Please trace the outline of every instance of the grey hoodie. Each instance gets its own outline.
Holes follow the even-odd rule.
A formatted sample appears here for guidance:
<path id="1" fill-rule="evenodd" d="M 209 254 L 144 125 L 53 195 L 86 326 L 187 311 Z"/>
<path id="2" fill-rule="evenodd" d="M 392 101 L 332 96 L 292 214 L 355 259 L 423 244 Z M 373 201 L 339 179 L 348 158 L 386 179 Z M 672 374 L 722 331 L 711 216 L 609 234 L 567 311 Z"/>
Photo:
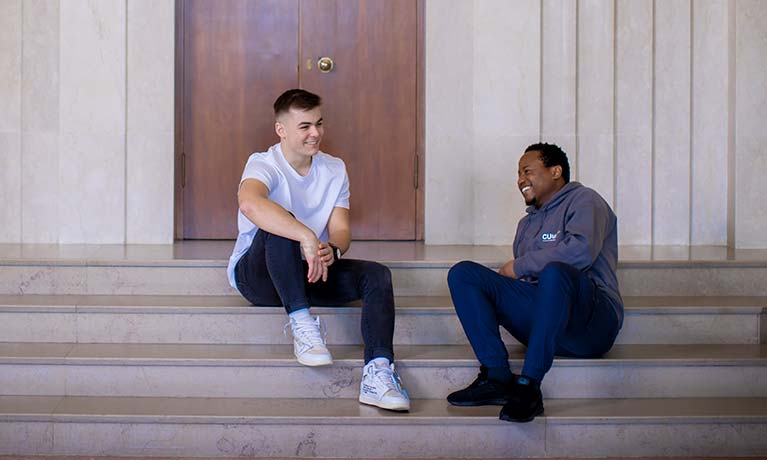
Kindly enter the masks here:
<path id="1" fill-rule="evenodd" d="M 519 221 L 514 243 L 514 272 L 520 279 L 531 282 L 537 282 L 538 275 L 549 262 L 564 262 L 584 272 L 610 297 L 621 324 L 623 320 L 623 306 L 616 274 L 618 250 L 617 245 L 617 219 L 610 207 L 598 193 L 577 182 L 569 182 L 539 209 L 534 206 L 527 207 L 527 215 Z"/>

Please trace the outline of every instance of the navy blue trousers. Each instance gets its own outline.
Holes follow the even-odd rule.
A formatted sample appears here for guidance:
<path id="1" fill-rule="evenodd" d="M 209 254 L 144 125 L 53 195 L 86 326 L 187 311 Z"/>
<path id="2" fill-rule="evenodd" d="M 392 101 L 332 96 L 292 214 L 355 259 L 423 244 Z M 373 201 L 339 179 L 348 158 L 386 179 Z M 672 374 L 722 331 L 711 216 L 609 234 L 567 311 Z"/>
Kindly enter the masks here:
<path id="1" fill-rule="evenodd" d="M 385 357 L 393 362 L 393 340 L 395 313 L 391 273 L 388 267 L 375 262 L 349 259 L 339 259 L 329 267 L 327 281 L 307 282 L 308 265 L 301 258 L 300 246 L 298 242 L 263 231 L 259 229 L 249 250 L 241 257 L 235 268 L 235 278 L 239 292 L 254 305 L 267 306 L 282 305 L 288 313 L 312 306 L 338 306 L 356 300 L 362 299 L 361 330 L 365 348 L 365 363 L 376 357 Z"/>
<path id="2" fill-rule="evenodd" d="M 577 357 L 600 357 L 612 347 L 621 325 L 610 298 L 596 286 L 586 274 L 565 263 L 552 262 L 543 269 L 536 284 L 509 278 L 475 262 L 463 261 L 453 266 L 448 273 L 448 283 L 455 308 L 468 339 L 480 363 L 489 368 L 508 367 L 508 353 L 500 335 L 499 325 L 504 327 L 519 341 L 527 346 L 522 374 L 540 381 L 552 366 L 554 355 Z"/>

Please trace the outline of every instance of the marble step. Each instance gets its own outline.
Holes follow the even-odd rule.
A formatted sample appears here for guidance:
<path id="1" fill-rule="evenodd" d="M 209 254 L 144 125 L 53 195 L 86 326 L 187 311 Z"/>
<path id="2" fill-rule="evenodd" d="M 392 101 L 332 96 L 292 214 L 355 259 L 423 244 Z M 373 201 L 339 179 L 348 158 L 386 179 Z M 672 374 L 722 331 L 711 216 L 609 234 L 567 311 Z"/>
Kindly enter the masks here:
<path id="1" fill-rule="evenodd" d="M 287 344 L 291 342 L 282 334 L 286 318 L 282 307 L 252 307 L 239 296 L 192 296 L 0 295 L 0 342 L 149 343 Z M 767 343 L 767 297 L 640 297 L 625 297 L 625 322 L 617 343 L 630 344 L 693 344 L 697 343 L 742 344 Z M 396 297 L 397 316 L 394 339 L 396 344 L 467 344 L 466 339 L 449 297 L 424 297 Z M 317 307 L 311 309 L 326 321 L 328 326 L 328 344 L 361 344 L 359 328 L 360 311 L 358 302 L 348 306 L 335 308 Z M 508 343 L 516 343 L 504 330 L 504 336 Z"/>
<path id="2" fill-rule="evenodd" d="M 544 415 L 525 425 L 498 421 L 498 407 L 456 408 L 438 400 L 414 400 L 409 414 L 393 413 L 360 404 L 351 399 L 330 399 L 150 398 L 51 396 L 0 396 L 0 454 L 37 455 L 121 456 L 270 457 L 406 458 L 411 457 L 520 458 L 747 456 L 767 455 L 767 398 L 546 399 Z"/>
<path id="3" fill-rule="evenodd" d="M 235 293 L 226 280 L 225 268 L 233 243 L 225 242 L 181 242 L 171 245 L 0 245 L 0 294 L 181 295 L 231 295 Z M 730 250 L 716 247 L 684 248 L 621 247 L 618 274 L 623 295 L 630 296 L 652 295 L 657 296 L 767 296 L 767 253 L 763 251 Z M 395 294 L 401 296 L 448 296 L 446 277 L 450 267 L 460 260 L 474 260 L 496 269 L 513 256 L 510 246 L 429 246 L 419 242 L 354 242 L 348 257 L 381 261 L 392 270 Z"/>
<path id="4" fill-rule="evenodd" d="M 335 361 L 333 366 L 317 368 L 304 367 L 296 362 L 291 345 L 187 345 L 2 343 L 0 347 L 0 395 L 172 396 L 187 397 L 248 397 L 357 398 L 363 361 L 361 346 L 330 346 Z M 557 358 L 544 383 L 543 392 L 548 397 L 562 398 L 693 397 L 767 397 L 767 345 L 617 345 L 602 359 Z M 465 387 L 477 377 L 478 365 L 470 346 L 423 346 L 403 345 L 395 348 L 397 367 L 412 398 L 443 399 L 449 392 Z M 524 355 L 523 347 L 513 345 L 509 349 L 512 368 L 519 371 Z"/>
<path id="5" fill-rule="evenodd" d="M 41 455 L 0 455 L 0 460 L 123 460 L 127 459 L 123 456 L 100 455 L 83 457 Z M 618 456 L 618 457 L 612 456 L 608 457 L 576 457 L 580 460 L 702 460 L 700 456 L 691 457 L 687 456 L 661 457 L 657 456 L 649 457 Z M 175 456 L 171 457 L 165 456 L 160 457 L 154 456 L 131 456 L 129 460 L 200 460 L 205 457 Z M 396 460 L 400 459 L 415 460 L 435 460 L 435 456 L 418 457 L 391 457 L 387 458 L 381 457 L 365 457 L 365 460 Z M 725 457 L 718 456 L 712 457 L 706 456 L 705 460 L 731 460 L 738 457 L 729 456 Z M 298 457 L 278 457 L 268 456 L 268 460 L 291 460 Z M 320 457 L 312 456 L 312 460 L 336 460 L 340 457 Z M 439 460 L 462 460 L 466 458 L 452 456 L 450 457 L 439 457 Z M 767 457 L 758 456 L 743 457 L 748 460 L 767 460 Z M 547 460 L 567 460 L 575 457 L 548 457 Z M 215 457 L 219 460 L 238 460 L 243 457 Z M 537 460 L 542 457 L 518 457 L 519 460 Z"/>

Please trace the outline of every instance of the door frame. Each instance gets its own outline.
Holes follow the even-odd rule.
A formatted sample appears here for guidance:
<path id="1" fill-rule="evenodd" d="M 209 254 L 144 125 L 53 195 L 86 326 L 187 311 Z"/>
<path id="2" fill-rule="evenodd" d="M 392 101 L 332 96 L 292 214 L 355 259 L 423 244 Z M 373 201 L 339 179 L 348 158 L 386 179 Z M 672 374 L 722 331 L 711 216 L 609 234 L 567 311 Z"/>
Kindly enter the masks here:
<path id="1" fill-rule="evenodd" d="M 175 0 L 175 48 L 174 67 L 175 92 L 174 110 L 175 114 L 174 157 L 174 238 L 178 240 L 183 239 L 184 231 L 184 195 L 183 191 L 185 183 L 184 132 L 184 55 L 184 12 L 185 0 Z M 424 35 L 425 0 L 414 0 L 416 8 L 416 142 L 417 180 L 415 215 L 416 231 L 415 241 L 423 240 L 425 220 L 424 216 L 425 182 L 425 96 L 424 92 L 425 82 Z"/>

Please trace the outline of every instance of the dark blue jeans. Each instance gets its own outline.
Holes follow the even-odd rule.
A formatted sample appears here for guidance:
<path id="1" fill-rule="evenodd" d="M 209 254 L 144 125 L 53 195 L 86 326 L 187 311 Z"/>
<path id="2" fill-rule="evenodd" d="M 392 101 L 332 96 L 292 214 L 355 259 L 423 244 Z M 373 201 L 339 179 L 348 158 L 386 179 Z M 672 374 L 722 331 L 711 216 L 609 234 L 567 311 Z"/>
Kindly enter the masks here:
<path id="1" fill-rule="evenodd" d="M 288 313 L 311 306 L 338 306 L 358 299 L 362 299 L 361 330 L 365 346 L 365 363 L 376 357 L 385 357 L 393 362 L 393 338 L 395 313 L 391 273 L 388 267 L 375 262 L 349 259 L 339 259 L 329 267 L 327 281 L 320 280 L 314 283 L 307 282 L 308 265 L 301 258 L 300 246 L 298 242 L 263 231 L 258 230 L 249 249 L 238 262 L 235 268 L 235 277 L 239 292 L 254 305 L 263 306 L 283 305 Z"/>
<path id="2" fill-rule="evenodd" d="M 487 367 L 508 367 L 508 354 L 500 335 L 499 326 L 503 326 L 527 348 L 522 374 L 540 381 L 552 366 L 554 355 L 589 358 L 603 356 L 612 346 L 621 325 L 610 298 L 596 286 L 586 274 L 565 263 L 555 262 L 548 264 L 540 274 L 537 285 L 506 277 L 482 265 L 465 260 L 452 267 L 448 275 L 448 283 L 455 308 L 465 332 L 480 363 Z"/>

